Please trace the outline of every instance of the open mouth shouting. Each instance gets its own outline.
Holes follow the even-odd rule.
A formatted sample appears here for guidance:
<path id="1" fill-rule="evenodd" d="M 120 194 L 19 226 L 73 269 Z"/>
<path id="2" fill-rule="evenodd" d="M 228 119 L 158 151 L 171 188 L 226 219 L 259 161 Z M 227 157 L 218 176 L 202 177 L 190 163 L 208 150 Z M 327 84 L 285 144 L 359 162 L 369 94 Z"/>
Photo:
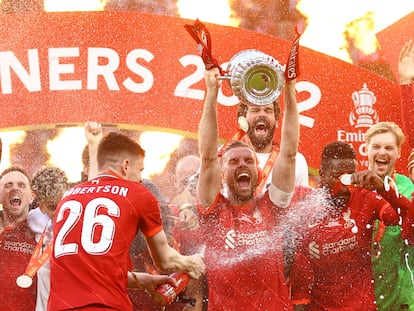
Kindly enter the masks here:
<path id="1" fill-rule="evenodd" d="M 21 203 L 21 197 L 19 195 L 15 194 L 10 198 L 9 204 L 10 202 L 11 207 L 15 208 L 20 207 Z"/>
<path id="2" fill-rule="evenodd" d="M 256 135 L 259 136 L 266 136 L 269 129 L 269 126 L 267 122 L 263 120 L 259 120 L 258 122 L 255 122 L 254 129 Z"/>
<path id="3" fill-rule="evenodd" d="M 261 117 L 255 120 L 255 121 L 249 129 L 248 133 L 250 139 L 252 143 L 255 147 L 257 152 L 262 152 L 261 149 L 266 148 L 267 145 L 270 144 L 273 138 L 274 130 L 274 126 L 272 127 L 268 120 L 265 118 Z"/>
<path id="4" fill-rule="evenodd" d="M 14 194 L 10 196 L 10 201 L 9 199 L 10 207 L 10 212 L 15 213 L 12 211 L 18 212 L 20 209 L 22 202 L 21 196 L 17 194 Z"/>
<path id="5" fill-rule="evenodd" d="M 389 166 L 389 161 L 383 158 L 376 158 L 375 161 L 375 163 L 377 174 L 382 175 L 386 174 Z"/>
<path id="6" fill-rule="evenodd" d="M 236 182 L 239 188 L 244 189 L 250 189 L 250 183 L 251 179 L 250 175 L 246 172 L 242 172 L 237 174 Z"/>

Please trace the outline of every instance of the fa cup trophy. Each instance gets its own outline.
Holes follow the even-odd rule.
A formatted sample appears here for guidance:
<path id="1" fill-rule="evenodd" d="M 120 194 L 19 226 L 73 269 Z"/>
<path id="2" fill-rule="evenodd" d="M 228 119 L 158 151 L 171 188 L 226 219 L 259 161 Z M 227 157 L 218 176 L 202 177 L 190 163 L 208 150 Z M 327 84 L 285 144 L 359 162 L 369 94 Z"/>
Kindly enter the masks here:
<path id="1" fill-rule="evenodd" d="M 259 105 L 265 105 L 273 103 L 280 95 L 285 81 L 284 76 L 284 70 L 277 60 L 270 56 L 258 50 L 251 49 L 245 50 L 235 54 L 228 63 L 226 74 L 220 78 L 228 80 L 234 94 L 243 102 Z"/>
<path id="2" fill-rule="evenodd" d="M 186 25 L 184 26 L 197 43 L 202 58 L 207 70 L 216 67 L 220 70 L 220 79 L 227 80 L 234 94 L 238 97 L 240 101 L 258 105 L 265 105 L 273 103 L 280 95 L 285 82 L 285 72 L 283 66 L 273 57 L 258 50 L 252 49 L 244 50 L 237 53 L 232 57 L 228 64 L 226 72 L 222 70 L 217 61 L 211 54 L 211 40 L 209 32 L 205 25 L 198 20 L 192 25 Z"/>

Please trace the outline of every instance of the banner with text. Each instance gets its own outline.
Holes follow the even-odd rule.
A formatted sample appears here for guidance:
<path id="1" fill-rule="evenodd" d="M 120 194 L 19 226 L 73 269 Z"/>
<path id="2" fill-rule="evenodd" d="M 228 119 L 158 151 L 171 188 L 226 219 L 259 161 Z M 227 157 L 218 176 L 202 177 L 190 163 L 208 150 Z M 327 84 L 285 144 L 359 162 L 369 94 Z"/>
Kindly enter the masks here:
<path id="1" fill-rule="evenodd" d="M 165 131 L 175 131 L 195 136 L 200 118 L 205 92 L 203 77 L 204 65 L 194 42 L 183 26 L 193 21 L 178 18 L 126 12 L 94 12 L 90 13 L 57 13 L 6 15 L 0 16 L 0 100 L 2 109 L 1 128 L 62 123 L 82 123 L 87 120 L 118 124 L 136 124 Z M 366 167 L 364 131 L 371 125 L 379 121 L 394 121 L 401 125 L 398 86 L 374 73 L 312 50 L 301 47 L 300 67 L 302 72 L 296 86 L 301 127 L 300 151 L 306 156 L 310 167 L 318 168 L 320 155 L 324 145 L 335 140 L 341 140 L 352 144 L 357 151 L 360 169 Z M 234 54 L 247 49 L 256 49 L 271 55 L 285 66 L 292 42 L 245 30 L 212 24 L 206 24 L 211 35 L 212 53 L 224 69 Z M 230 139 L 237 130 L 236 110 L 238 102 L 227 83 L 223 83 L 223 88 L 219 95 L 219 112 L 220 134 L 223 139 Z M 397 167 L 405 172 L 407 154 L 405 150 Z"/>

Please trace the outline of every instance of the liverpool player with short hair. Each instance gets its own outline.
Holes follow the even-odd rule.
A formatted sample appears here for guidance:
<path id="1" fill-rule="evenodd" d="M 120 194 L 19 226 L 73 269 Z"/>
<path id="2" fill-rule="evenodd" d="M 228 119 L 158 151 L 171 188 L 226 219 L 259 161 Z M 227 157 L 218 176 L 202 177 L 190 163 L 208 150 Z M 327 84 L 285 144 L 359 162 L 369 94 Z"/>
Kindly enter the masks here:
<path id="1" fill-rule="evenodd" d="M 144 168 L 144 151 L 135 141 L 121 133 L 111 132 L 101 139 L 98 147 L 97 160 L 100 173 L 89 181 L 68 190 L 58 206 L 55 214 L 54 229 L 54 248 L 51 260 L 51 287 L 48 305 L 48 310 L 80 309 L 85 310 L 133 310 L 126 289 L 127 285 L 134 282 L 139 285 L 138 279 L 143 280 L 139 274 L 128 272 L 132 267 L 129 256 L 130 245 L 139 229 L 144 234 L 154 263 L 159 270 L 164 272 L 185 271 L 193 278 L 198 278 L 204 271 L 204 264 L 200 255 L 183 256 L 168 244 L 161 222 L 160 211 L 157 200 L 141 183 L 141 173 Z M 151 288 L 145 287 L 153 295 L 156 283 Z"/>
<path id="2" fill-rule="evenodd" d="M 20 288 L 16 283 L 16 279 L 25 272 L 26 267 L 35 249 L 36 243 L 34 235 L 30 230 L 27 221 L 27 216 L 29 209 L 31 199 L 30 178 L 26 170 L 18 166 L 11 166 L 4 170 L 0 175 L 0 197 L 3 210 L 0 229 L 0 273 L 1 277 L 0 288 L 0 305 L 2 310 L 7 311 L 32 311 L 35 309 L 36 297 L 36 284 L 37 278 L 34 277 L 32 285 L 28 288 Z"/>
<path id="3" fill-rule="evenodd" d="M 197 189 L 198 207 L 201 220 L 201 228 L 206 246 L 206 257 L 208 292 L 208 310 L 293 310 L 289 297 L 284 271 L 283 245 L 285 241 L 282 227 L 284 208 L 289 205 L 293 192 L 295 180 L 295 159 L 298 147 L 299 135 L 299 127 L 294 80 L 287 82 L 282 130 L 280 151 L 273 167 L 272 183 L 264 195 L 255 196 L 255 191 L 260 179 L 256 154 L 252 147 L 242 142 L 237 141 L 230 144 L 224 151 L 219 160 L 218 151 L 217 96 L 220 85 L 219 70 L 215 68 L 205 72 L 205 80 L 207 92 L 199 127 L 199 146 L 201 163 Z M 220 191 L 222 186 L 228 189 L 226 197 Z"/>
<path id="4" fill-rule="evenodd" d="M 300 310 L 299 305 L 307 304 L 307 310 L 347 310 L 372 311 L 377 309 L 375 301 L 371 256 L 371 245 L 373 228 L 376 220 L 381 220 L 387 225 L 397 225 L 400 218 L 396 208 L 377 193 L 365 188 L 376 183 L 383 183 L 380 177 L 366 171 L 361 173 L 355 173 L 357 164 L 355 152 L 351 146 L 343 142 L 332 142 L 323 149 L 320 172 L 321 184 L 319 190 L 319 200 L 315 200 L 315 194 L 305 199 L 311 212 L 313 204 L 318 204 L 324 206 L 323 212 L 309 218 L 308 227 L 299 241 L 299 251 L 305 258 L 298 256 L 293 267 L 291 277 L 293 302 L 297 305 L 295 310 Z M 394 203 L 406 212 L 409 207 L 409 201 L 396 199 Z M 352 174 L 349 182 L 360 187 L 349 185 L 340 181 L 343 174 Z"/>

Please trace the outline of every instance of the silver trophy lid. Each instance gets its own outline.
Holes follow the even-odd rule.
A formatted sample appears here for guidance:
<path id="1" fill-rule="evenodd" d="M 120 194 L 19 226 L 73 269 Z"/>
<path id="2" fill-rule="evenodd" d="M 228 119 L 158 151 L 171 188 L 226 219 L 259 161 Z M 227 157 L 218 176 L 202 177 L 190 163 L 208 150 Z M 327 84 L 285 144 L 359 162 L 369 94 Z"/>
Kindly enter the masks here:
<path id="1" fill-rule="evenodd" d="M 234 93 L 241 101 L 259 105 L 265 105 L 273 103 L 280 95 L 284 82 L 284 70 L 277 60 L 270 56 L 258 50 L 251 49 L 242 51 L 234 55 L 229 62 L 227 68 L 227 73 L 230 85 Z"/>

